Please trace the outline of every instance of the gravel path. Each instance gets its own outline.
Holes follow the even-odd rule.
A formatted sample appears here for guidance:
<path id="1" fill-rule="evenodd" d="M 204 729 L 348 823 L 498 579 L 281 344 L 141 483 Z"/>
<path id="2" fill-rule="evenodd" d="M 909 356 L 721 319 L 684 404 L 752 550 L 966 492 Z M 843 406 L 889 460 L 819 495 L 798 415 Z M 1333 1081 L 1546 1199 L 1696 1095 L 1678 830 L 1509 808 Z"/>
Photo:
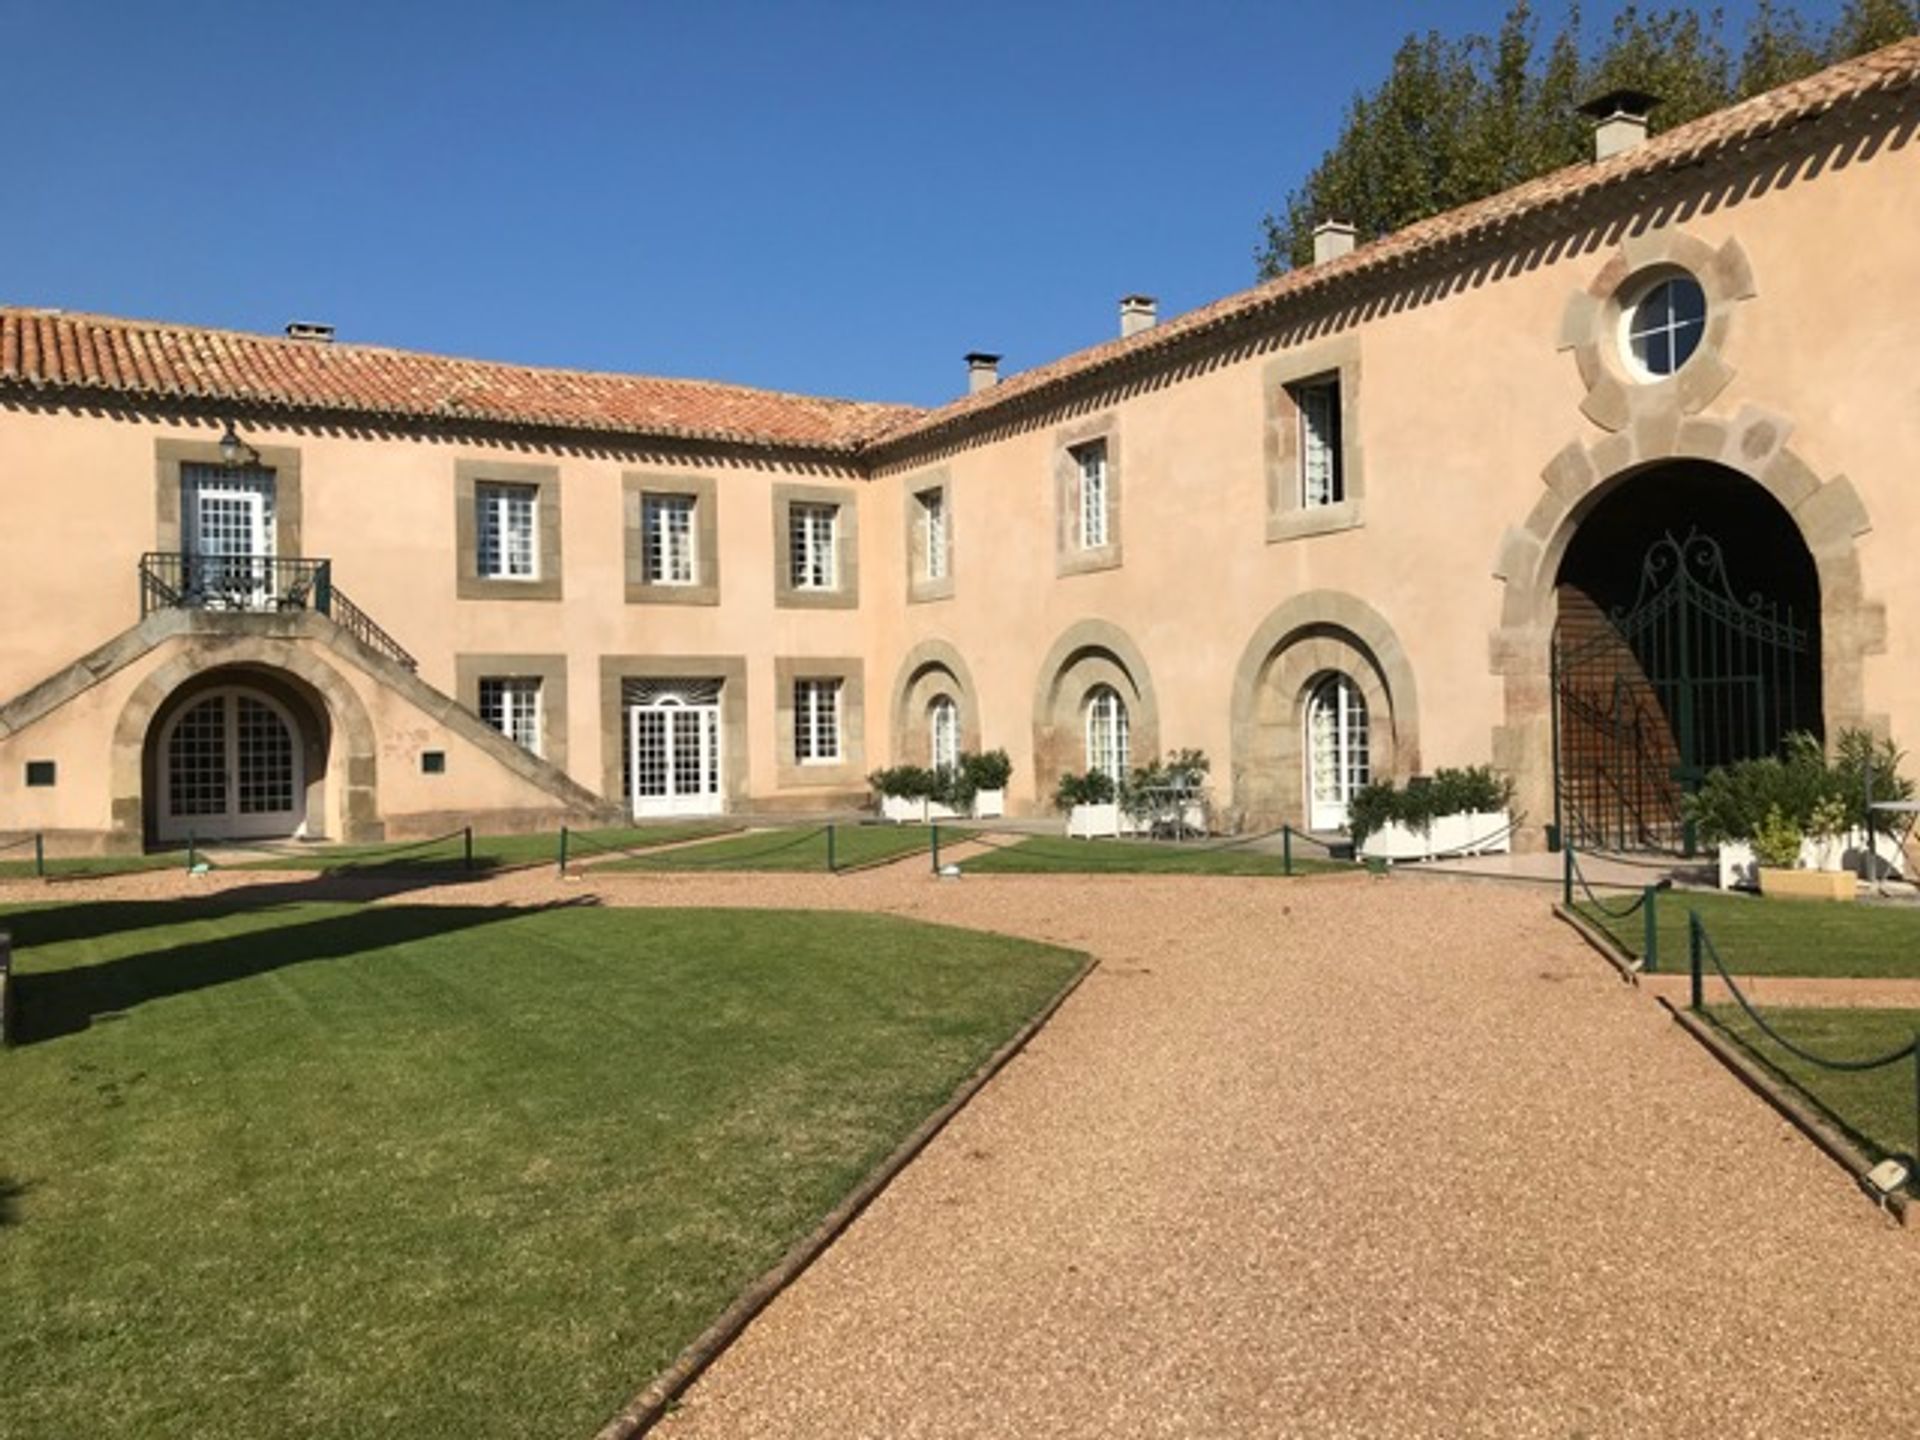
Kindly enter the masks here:
<path id="1" fill-rule="evenodd" d="M 1920 1371 L 1909 1311 L 1920 1285 L 1920 1246 L 1878 1217 L 1836 1169 L 1611 971 L 1528 890 L 1436 881 L 1014 876 L 935 881 L 910 864 L 856 876 L 610 876 L 563 884 L 545 870 L 413 894 L 432 902 L 851 906 L 1018 933 L 1089 949 L 1104 962 L 1040 1035 L 705 1376 L 659 1433 L 669 1437 L 1168 1436 L 1865 1436 L 1909 1433 Z M 282 876 L 96 881 L 89 895 L 259 887 L 261 900 L 318 892 Z"/>

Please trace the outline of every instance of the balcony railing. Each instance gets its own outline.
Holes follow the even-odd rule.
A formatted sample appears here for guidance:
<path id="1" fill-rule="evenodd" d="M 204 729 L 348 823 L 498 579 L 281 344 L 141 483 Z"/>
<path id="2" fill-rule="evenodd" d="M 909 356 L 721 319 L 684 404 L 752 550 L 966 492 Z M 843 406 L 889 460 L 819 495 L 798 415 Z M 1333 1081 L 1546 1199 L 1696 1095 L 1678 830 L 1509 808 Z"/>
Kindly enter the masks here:
<path id="1" fill-rule="evenodd" d="M 141 618 L 165 609 L 188 609 L 251 613 L 311 610 L 327 616 L 372 649 L 410 670 L 418 668 L 415 659 L 332 582 L 331 560 L 242 555 L 209 555 L 151 551 L 140 558 Z"/>

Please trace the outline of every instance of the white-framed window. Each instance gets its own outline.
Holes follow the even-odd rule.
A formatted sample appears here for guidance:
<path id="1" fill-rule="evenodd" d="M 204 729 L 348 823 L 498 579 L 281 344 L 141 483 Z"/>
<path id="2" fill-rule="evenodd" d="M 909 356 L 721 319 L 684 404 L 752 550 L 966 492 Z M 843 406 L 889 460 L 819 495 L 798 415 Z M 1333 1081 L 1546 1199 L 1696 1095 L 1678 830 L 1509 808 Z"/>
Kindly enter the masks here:
<path id="1" fill-rule="evenodd" d="M 475 486 L 477 550 L 476 567 L 481 579 L 536 579 L 538 567 L 537 527 L 538 486 L 483 482 Z"/>
<path id="2" fill-rule="evenodd" d="M 646 494 L 643 500 L 643 524 L 645 563 L 648 582 L 653 584 L 690 586 L 697 583 L 698 566 L 694 524 L 696 500 L 690 495 Z"/>
<path id="3" fill-rule="evenodd" d="M 1086 769 L 1105 773 L 1117 783 L 1126 778 L 1130 762 L 1129 715 L 1123 699 L 1111 686 L 1101 685 L 1089 692 L 1085 707 Z"/>
<path id="4" fill-rule="evenodd" d="M 1675 373 L 1691 357 L 1704 336 L 1707 305 L 1704 289 L 1692 275 L 1681 273 L 1659 279 L 1642 291 L 1624 310 L 1624 338 L 1628 359 L 1635 372 L 1645 377 L 1662 378 Z"/>
<path id="5" fill-rule="evenodd" d="M 1094 440 L 1070 449 L 1078 474 L 1078 542 L 1081 549 L 1098 549 L 1108 544 L 1110 529 L 1110 494 L 1107 443 L 1103 440 Z"/>
<path id="6" fill-rule="evenodd" d="M 1341 428 L 1341 399 L 1338 379 L 1332 377 L 1290 386 L 1299 414 L 1300 497 L 1303 508 L 1339 504 L 1344 498 L 1344 474 Z"/>
<path id="7" fill-rule="evenodd" d="M 938 581 L 947 577 L 949 562 L 949 539 L 945 490 L 937 488 L 918 493 L 916 499 L 920 509 L 920 525 L 923 543 L 923 578 L 929 581 Z"/>
<path id="8" fill-rule="evenodd" d="M 929 704 L 928 715 L 931 765 L 936 769 L 952 769 L 958 767 L 960 751 L 960 721 L 958 704 L 951 696 L 938 695 Z"/>
<path id="9" fill-rule="evenodd" d="M 801 764 L 837 764 L 842 758 L 841 743 L 840 706 L 842 682 L 838 679 L 814 679 L 796 679 L 794 686 L 795 761 Z"/>
<path id="10" fill-rule="evenodd" d="M 486 677 L 479 681 L 479 713 L 484 721 L 533 754 L 541 754 L 542 732 L 541 679 L 537 677 Z"/>
<path id="11" fill-rule="evenodd" d="M 1350 799 L 1371 780 L 1367 707 L 1358 686 L 1346 675 L 1331 671 L 1314 682 L 1307 709 L 1309 827 L 1324 831 L 1342 829 L 1348 824 Z"/>
<path id="12" fill-rule="evenodd" d="M 832 590 L 837 588 L 836 534 L 838 525 L 838 505 L 797 502 L 789 506 L 789 530 L 791 565 L 791 586 L 796 590 Z"/>

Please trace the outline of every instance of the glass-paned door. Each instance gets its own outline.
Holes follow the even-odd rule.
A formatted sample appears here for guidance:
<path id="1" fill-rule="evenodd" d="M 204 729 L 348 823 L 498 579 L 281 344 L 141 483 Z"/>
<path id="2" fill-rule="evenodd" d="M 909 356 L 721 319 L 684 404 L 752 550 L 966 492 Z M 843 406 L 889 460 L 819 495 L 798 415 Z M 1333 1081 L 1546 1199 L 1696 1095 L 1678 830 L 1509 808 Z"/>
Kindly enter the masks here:
<path id="1" fill-rule="evenodd" d="M 687 682 L 675 685 L 629 683 L 627 690 L 628 777 L 632 812 L 636 817 L 715 814 L 723 810 L 719 684 L 712 682 Z"/>
<path id="2" fill-rule="evenodd" d="M 252 609 L 266 607 L 272 599 L 274 472 L 263 467 L 183 466 L 183 541 L 187 557 L 186 588 L 204 604 L 216 608 Z"/>
<path id="3" fill-rule="evenodd" d="M 1354 794 L 1369 782 L 1368 719 L 1365 703 L 1354 681 L 1338 673 L 1321 679 L 1311 692 L 1306 717 L 1309 796 L 1309 826 L 1318 832 L 1343 829 L 1348 823 L 1348 806 Z"/>
<path id="4" fill-rule="evenodd" d="M 160 792 L 156 818 L 158 838 L 168 840 L 264 837 L 299 833 L 305 826 L 305 784 L 297 727 L 284 710 L 263 696 L 244 690 L 220 690 L 191 703 L 169 720 L 161 736 L 159 763 Z"/>

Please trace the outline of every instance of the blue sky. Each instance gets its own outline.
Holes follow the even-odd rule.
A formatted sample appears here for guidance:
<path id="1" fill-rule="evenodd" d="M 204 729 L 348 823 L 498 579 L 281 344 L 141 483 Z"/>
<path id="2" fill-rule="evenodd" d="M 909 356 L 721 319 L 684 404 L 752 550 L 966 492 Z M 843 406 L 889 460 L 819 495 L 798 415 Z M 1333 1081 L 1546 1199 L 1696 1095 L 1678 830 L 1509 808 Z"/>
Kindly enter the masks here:
<path id="1" fill-rule="evenodd" d="M 117 3 L 0 0 L 0 38 L 13 123 L 7 224 L 0 226 L 0 300 L 271 331 L 294 317 L 335 323 L 342 338 L 526 362 L 697 376 L 866 398 L 936 403 L 964 389 L 963 351 L 998 350 L 1018 370 L 1112 335 L 1119 295 L 1144 290 L 1170 314 L 1251 284 L 1258 223 L 1332 141 L 1350 95 L 1377 80 L 1407 27 L 1488 28 L 1504 7 L 1498 0 L 1420 4 L 1052 4 L 490 3 Z M 1588 5 L 1591 32 L 1614 8 Z"/>

